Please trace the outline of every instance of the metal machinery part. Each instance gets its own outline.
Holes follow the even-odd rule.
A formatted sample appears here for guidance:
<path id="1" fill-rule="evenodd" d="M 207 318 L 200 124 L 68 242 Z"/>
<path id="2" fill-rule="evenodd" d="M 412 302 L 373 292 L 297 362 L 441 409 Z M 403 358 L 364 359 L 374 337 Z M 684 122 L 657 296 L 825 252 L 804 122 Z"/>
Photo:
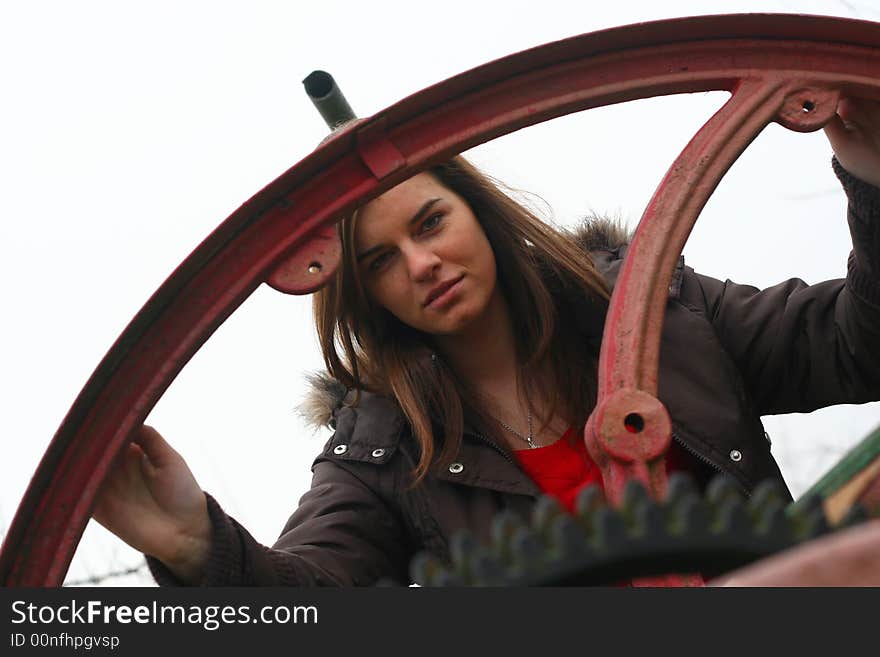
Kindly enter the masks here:
<path id="1" fill-rule="evenodd" d="M 856 505 L 833 529 L 828 522 L 819 496 L 813 496 L 797 506 L 786 506 L 786 496 L 774 481 L 759 485 L 752 496 L 744 499 L 737 485 L 722 475 L 713 480 L 702 495 L 686 475 L 678 473 L 670 477 L 667 497 L 660 502 L 651 498 L 638 480 L 627 481 L 619 507 L 608 506 L 598 486 L 590 486 L 579 495 L 574 515 L 565 512 L 551 496 L 540 497 L 529 524 L 514 513 L 501 512 L 493 521 L 491 544 L 482 545 L 470 534 L 462 531 L 451 540 L 451 563 L 447 565 L 424 551 L 411 561 L 410 574 L 413 581 L 422 586 L 554 586 L 611 585 L 641 578 L 643 585 L 696 584 L 701 582 L 687 573 L 697 573 L 711 582 L 713 578 L 799 544 L 854 525 L 868 517 L 863 507 Z"/>
<path id="2" fill-rule="evenodd" d="M 880 24 L 863 21 L 812 16 L 752 14 L 685 18 L 625 26 L 558 41 L 499 59 L 427 88 L 338 133 L 250 199 L 213 231 L 158 289 L 117 340 L 85 386 L 51 442 L 18 509 L 0 551 L 0 582 L 5 586 L 60 586 L 90 515 L 95 494 L 113 462 L 181 369 L 226 318 L 263 282 L 284 293 L 309 294 L 326 282 L 338 265 L 341 249 L 333 225 L 340 217 L 433 163 L 515 130 L 573 112 L 650 96 L 726 89 L 732 96 L 695 135 L 672 165 L 644 213 L 613 294 L 600 359 L 598 404 L 584 435 L 592 455 L 602 469 L 606 493 L 613 507 L 624 501 L 626 481 L 638 480 L 655 499 L 663 499 L 668 489 L 662 461 L 670 436 L 669 416 L 656 398 L 659 335 L 665 296 L 675 262 L 698 215 L 723 174 L 764 127 L 774 121 L 799 132 L 817 130 L 833 115 L 840 93 L 880 99 Z M 623 422 L 637 415 L 640 432 L 630 435 Z"/>
<path id="3" fill-rule="evenodd" d="M 328 127 L 332 130 L 356 118 L 354 112 L 331 75 L 325 71 L 317 70 L 309 74 L 303 81 L 306 92 L 312 102 L 321 115 Z"/>

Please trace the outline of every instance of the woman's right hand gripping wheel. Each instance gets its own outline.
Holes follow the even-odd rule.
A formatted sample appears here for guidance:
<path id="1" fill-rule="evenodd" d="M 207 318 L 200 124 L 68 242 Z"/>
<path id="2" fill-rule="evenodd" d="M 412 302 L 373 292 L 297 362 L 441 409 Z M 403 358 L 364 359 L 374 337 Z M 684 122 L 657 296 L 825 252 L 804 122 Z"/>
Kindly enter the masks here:
<path id="1" fill-rule="evenodd" d="M 211 527 L 205 495 L 183 458 L 152 427 L 144 425 L 110 472 L 97 496 L 93 514 L 93 518 L 132 547 L 163 562 L 178 578 L 187 583 L 196 583 L 200 581 L 210 553 L 211 541 Z"/>

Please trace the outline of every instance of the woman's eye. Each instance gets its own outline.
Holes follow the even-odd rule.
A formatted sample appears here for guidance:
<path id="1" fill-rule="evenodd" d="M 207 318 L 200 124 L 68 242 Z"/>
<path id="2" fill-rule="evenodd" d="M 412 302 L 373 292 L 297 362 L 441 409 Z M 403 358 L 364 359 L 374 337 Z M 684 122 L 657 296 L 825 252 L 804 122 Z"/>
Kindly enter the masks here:
<path id="1" fill-rule="evenodd" d="M 386 251 L 378 256 L 372 260 L 368 266 L 368 268 L 371 272 L 380 270 L 384 264 L 387 263 L 390 258 L 390 252 Z"/>
<path id="2" fill-rule="evenodd" d="M 421 225 L 421 232 L 426 232 L 431 230 L 435 228 L 440 224 L 442 217 L 442 213 L 437 213 L 428 217 Z"/>

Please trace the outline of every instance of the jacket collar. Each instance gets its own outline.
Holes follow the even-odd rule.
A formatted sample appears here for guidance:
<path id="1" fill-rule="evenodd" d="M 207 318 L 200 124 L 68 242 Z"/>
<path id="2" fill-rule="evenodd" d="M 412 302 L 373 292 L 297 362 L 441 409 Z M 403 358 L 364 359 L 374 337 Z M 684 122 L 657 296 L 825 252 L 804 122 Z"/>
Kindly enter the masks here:
<path id="1" fill-rule="evenodd" d="M 602 273 L 612 288 L 616 282 L 621 267 L 628 251 L 630 245 L 626 244 L 609 251 L 594 251 L 590 252 L 591 257 L 598 270 Z M 685 266 L 684 255 L 679 257 L 672 275 L 668 289 L 668 298 L 676 300 L 680 298 L 681 289 Z"/>
<path id="2" fill-rule="evenodd" d="M 362 393 L 360 401 L 357 405 L 342 404 L 333 412 L 335 433 L 325 448 L 325 452 L 332 452 L 338 459 L 383 463 L 389 460 L 397 449 L 406 425 L 405 418 L 398 405 L 391 399 L 370 393 Z"/>

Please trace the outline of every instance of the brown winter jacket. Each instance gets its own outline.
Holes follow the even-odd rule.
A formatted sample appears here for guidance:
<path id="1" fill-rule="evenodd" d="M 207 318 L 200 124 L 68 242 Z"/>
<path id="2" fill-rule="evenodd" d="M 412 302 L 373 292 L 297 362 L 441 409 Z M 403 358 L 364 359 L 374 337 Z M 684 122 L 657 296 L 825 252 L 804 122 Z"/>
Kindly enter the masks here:
<path id="1" fill-rule="evenodd" d="M 764 290 L 698 275 L 680 260 L 670 287 L 661 345 L 659 396 L 673 419 L 673 438 L 704 465 L 707 474 L 724 471 L 748 494 L 764 478 L 782 480 L 759 416 L 810 410 L 839 403 L 860 403 L 880 398 L 880 190 L 852 177 L 833 162 L 849 198 L 848 218 L 854 246 L 846 278 L 809 286 L 796 278 Z M 494 515 L 507 508 L 527 517 L 540 491 L 509 455 L 468 431 L 454 465 L 429 475 L 418 487 L 406 489 L 419 454 L 400 409 L 389 399 L 364 393 L 358 406 L 346 405 L 338 385 L 328 385 L 327 411 L 335 432 L 313 464 L 313 482 L 272 548 L 261 546 L 208 495 L 208 507 L 213 526 L 213 547 L 202 585 L 370 585 L 383 578 L 409 582 L 408 563 L 423 548 L 442 558 L 448 557 L 450 536 L 463 527 L 487 542 Z M 592 259 L 613 284 L 626 249 L 617 230 L 595 223 L 581 234 Z M 586 298 L 566 300 L 584 310 L 577 319 L 586 344 L 597 349 L 605 317 Z M 149 558 L 151 570 L 160 584 L 179 583 L 161 563 Z"/>

